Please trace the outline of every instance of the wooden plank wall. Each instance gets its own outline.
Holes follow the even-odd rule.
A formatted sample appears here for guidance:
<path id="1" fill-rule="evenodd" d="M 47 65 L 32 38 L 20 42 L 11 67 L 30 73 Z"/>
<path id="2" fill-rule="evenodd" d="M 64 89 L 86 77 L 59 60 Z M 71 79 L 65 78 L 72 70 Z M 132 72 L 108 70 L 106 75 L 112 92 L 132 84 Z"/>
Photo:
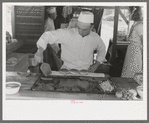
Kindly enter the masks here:
<path id="1" fill-rule="evenodd" d="M 25 40 L 24 44 L 35 44 L 36 42 L 39 38 L 43 32 L 44 28 L 44 19 L 45 7 L 43 6 L 15 6 L 15 37 L 16 39 L 20 39 Z"/>

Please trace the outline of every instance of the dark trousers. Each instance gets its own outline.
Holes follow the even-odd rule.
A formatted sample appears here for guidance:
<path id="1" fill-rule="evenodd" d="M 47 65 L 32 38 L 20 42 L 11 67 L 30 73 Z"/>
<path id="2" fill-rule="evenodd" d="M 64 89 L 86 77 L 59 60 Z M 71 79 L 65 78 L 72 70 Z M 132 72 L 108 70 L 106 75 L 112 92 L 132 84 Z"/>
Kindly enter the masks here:
<path id="1" fill-rule="evenodd" d="M 63 62 L 60 58 L 60 54 L 59 56 L 60 53 L 56 54 L 54 50 L 51 48 L 50 44 L 48 44 L 46 49 L 43 53 L 43 58 L 44 56 L 43 61 L 46 63 L 48 63 L 53 71 L 59 71 L 60 67 L 61 69 L 62 63 Z"/>

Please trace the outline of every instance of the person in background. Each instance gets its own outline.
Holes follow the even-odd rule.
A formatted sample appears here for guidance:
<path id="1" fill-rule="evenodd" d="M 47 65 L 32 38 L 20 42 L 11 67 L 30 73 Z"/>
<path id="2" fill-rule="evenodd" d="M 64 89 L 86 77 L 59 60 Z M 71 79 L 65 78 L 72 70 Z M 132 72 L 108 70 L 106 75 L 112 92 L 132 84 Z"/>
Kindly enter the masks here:
<path id="1" fill-rule="evenodd" d="M 72 14 L 72 6 L 64 6 L 62 11 L 62 15 L 64 18 L 63 24 L 64 23 L 69 23 L 73 15 Z"/>
<path id="2" fill-rule="evenodd" d="M 64 20 L 64 17 L 62 15 L 63 6 L 57 6 L 56 8 L 57 16 L 55 20 L 54 19 L 55 29 L 60 29 L 62 21 Z"/>
<path id="3" fill-rule="evenodd" d="M 66 28 L 77 28 L 78 18 L 77 17 L 73 17 L 70 21 L 68 27 Z"/>
<path id="4" fill-rule="evenodd" d="M 56 20 L 57 13 L 56 12 L 56 8 L 54 7 L 50 7 L 46 10 L 47 14 L 47 17 L 44 28 L 44 32 L 55 30 L 54 21 L 55 18 Z M 57 43 L 53 43 L 55 44 L 51 44 L 52 49 L 54 50 L 56 54 L 58 53 L 59 49 L 59 47 Z"/>
<path id="5" fill-rule="evenodd" d="M 90 72 L 95 72 L 99 65 L 105 60 L 105 56 L 106 50 L 105 45 L 103 42 L 103 41 L 97 33 L 91 31 L 93 22 L 94 22 L 94 17 L 93 13 L 89 12 L 81 12 L 78 19 L 77 28 L 71 28 L 59 29 L 54 31 L 50 31 L 46 32 L 43 34 L 42 35 L 37 42 L 38 51 L 36 52 L 34 56 L 37 64 L 43 62 L 43 53 L 47 46 L 47 44 L 60 43 L 62 52 L 61 53 L 61 58 L 63 62 L 63 64 L 61 68 L 72 69 L 76 69 L 80 70 L 85 69 L 89 71 Z M 97 50 L 97 58 L 95 63 L 93 63 L 93 56 L 94 50 Z"/>
<path id="6" fill-rule="evenodd" d="M 143 72 L 143 21 L 142 21 L 143 19 L 142 14 L 141 7 L 137 6 L 134 6 L 129 8 L 130 10 L 131 18 L 134 22 L 130 30 L 129 36 L 128 37 L 128 41 L 130 41 L 130 43 L 127 49 L 125 58 L 124 62 L 121 76 L 123 77 L 132 78 L 134 77 L 135 73 L 139 73 Z"/>

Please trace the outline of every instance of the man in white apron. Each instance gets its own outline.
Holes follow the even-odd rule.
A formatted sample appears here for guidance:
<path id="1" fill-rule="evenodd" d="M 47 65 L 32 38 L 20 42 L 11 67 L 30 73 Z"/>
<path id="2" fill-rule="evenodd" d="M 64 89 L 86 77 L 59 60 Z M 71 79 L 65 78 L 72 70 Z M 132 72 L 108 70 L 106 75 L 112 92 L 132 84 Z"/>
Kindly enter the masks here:
<path id="1" fill-rule="evenodd" d="M 81 12 L 78 19 L 78 26 L 77 28 L 63 29 L 56 30 L 54 31 L 46 32 L 41 36 L 37 42 L 38 51 L 35 54 L 35 59 L 37 63 L 39 63 L 43 62 L 43 51 L 46 49 L 47 45 L 47 44 L 60 43 L 62 52 L 61 53 L 61 58 L 63 62 L 63 64 L 61 68 L 74 69 L 79 69 L 77 70 L 85 69 L 89 71 L 90 72 L 95 72 L 95 71 L 98 67 L 105 59 L 106 50 L 105 45 L 102 40 L 98 34 L 92 31 L 91 32 L 93 21 L 94 23 L 94 17 L 93 13 L 89 12 Z M 94 50 L 97 50 L 97 54 L 96 61 L 97 62 L 93 63 L 93 56 Z"/>

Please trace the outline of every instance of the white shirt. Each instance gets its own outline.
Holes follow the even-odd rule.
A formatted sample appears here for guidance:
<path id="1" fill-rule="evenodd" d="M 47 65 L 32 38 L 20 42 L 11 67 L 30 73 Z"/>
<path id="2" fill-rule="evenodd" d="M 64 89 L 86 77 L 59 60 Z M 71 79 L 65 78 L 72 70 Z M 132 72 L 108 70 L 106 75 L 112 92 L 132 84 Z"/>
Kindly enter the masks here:
<path id="1" fill-rule="evenodd" d="M 82 37 L 79 33 L 77 28 L 72 28 L 70 29 L 59 29 L 55 31 L 45 32 L 39 39 L 37 43 L 37 47 L 41 47 L 45 50 L 48 43 L 52 44 L 53 43 L 61 43 L 61 47 L 62 51 L 61 53 L 61 57 L 64 62 L 64 64 L 61 68 L 66 67 L 69 69 L 73 69 L 72 68 L 80 70 L 83 69 L 88 69 L 93 62 L 93 53 L 96 48 L 97 50 L 97 61 L 102 62 L 105 60 L 105 56 L 106 50 L 105 45 L 100 37 L 97 33 L 91 31 L 90 34 L 84 37 Z"/>
<path id="2" fill-rule="evenodd" d="M 54 23 L 52 19 L 51 18 L 47 18 L 44 28 L 44 32 L 49 31 L 55 30 Z M 59 49 L 59 47 L 57 43 L 53 43 L 55 44 L 51 44 L 52 49 L 56 52 L 56 55 L 58 53 Z"/>

